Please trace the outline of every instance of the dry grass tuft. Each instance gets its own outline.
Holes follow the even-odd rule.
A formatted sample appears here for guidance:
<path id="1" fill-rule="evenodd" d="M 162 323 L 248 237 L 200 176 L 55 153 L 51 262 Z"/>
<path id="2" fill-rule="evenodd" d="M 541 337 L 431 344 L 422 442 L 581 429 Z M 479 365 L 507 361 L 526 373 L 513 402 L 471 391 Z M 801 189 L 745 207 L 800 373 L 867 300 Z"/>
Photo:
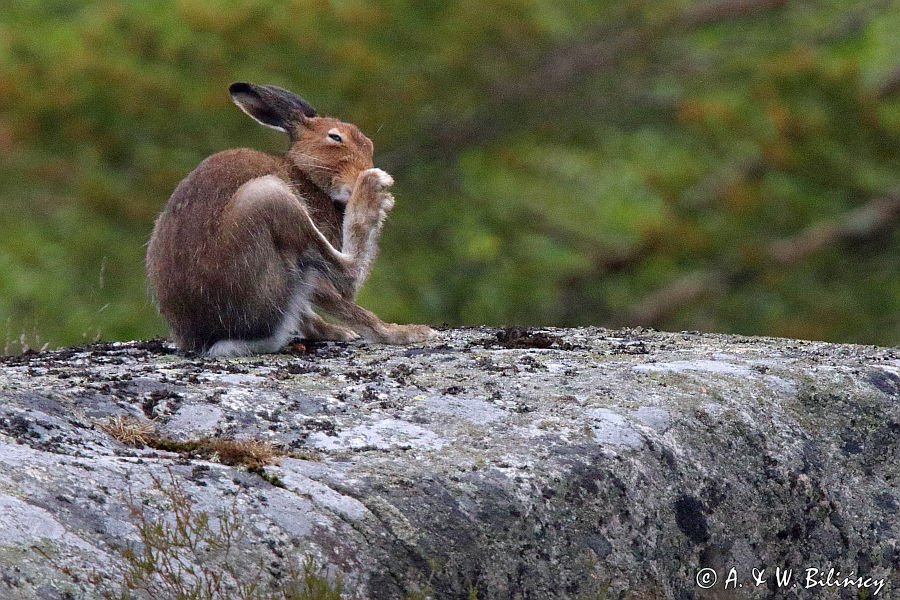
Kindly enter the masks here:
<path id="1" fill-rule="evenodd" d="M 285 486 L 277 476 L 266 472 L 264 466 L 278 464 L 280 457 L 287 456 L 309 460 L 316 460 L 318 456 L 311 454 L 287 453 L 268 442 L 252 439 L 205 438 L 188 440 L 177 440 L 155 434 L 154 423 L 141 421 L 132 417 L 118 416 L 98 424 L 99 428 L 120 442 L 133 447 L 145 447 L 179 454 L 188 459 L 195 458 L 216 461 L 225 465 L 245 467 L 248 471 L 257 474 L 272 485 Z"/>
<path id="2" fill-rule="evenodd" d="M 277 464 L 282 453 L 267 442 L 250 439 L 242 439 L 236 440 L 213 438 L 205 439 L 206 449 L 216 457 L 220 463 L 232 466 L 244 466 L 251 470 L 258 469 L 269 464 Z"/>
<path id="3" fill-rule="evenodd" d="M 100 429 L 118 441 L 128 446 L 137 447 L 149 445 L 153 437 L 153 433 L 155 428 L 153 423 L 148 421 L 142 421 L 132 417 L 118 415 L 98 424 Z"/>

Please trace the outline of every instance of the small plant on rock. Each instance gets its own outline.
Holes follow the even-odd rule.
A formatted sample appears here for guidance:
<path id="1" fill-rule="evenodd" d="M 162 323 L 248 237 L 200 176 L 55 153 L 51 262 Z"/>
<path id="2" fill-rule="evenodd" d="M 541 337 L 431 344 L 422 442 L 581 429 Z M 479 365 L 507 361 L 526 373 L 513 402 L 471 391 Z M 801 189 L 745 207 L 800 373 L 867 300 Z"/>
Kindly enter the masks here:
<path id="1" fill-rule="evenodd" d="M 172 474 L 168 483 L 153 477 L 153 489 L 162 494 L 166 513 L 153 514 L 133 497 L 128 501 L 141 543 L 119 548 L 124 564 L 121 581 L 104 590 L 103 597 L 109 600 L 340 600 L 342 591 L 341 577 L 332 582 L 325 576 L 312 557 L 308 557 L 300 564 L 289 565 L 286 572 L 277 577 L 270 574 L 258 560 L 238 552 L 245 525 L 235 505 L 213 519 L 207 512 L 198 510 Z"/>

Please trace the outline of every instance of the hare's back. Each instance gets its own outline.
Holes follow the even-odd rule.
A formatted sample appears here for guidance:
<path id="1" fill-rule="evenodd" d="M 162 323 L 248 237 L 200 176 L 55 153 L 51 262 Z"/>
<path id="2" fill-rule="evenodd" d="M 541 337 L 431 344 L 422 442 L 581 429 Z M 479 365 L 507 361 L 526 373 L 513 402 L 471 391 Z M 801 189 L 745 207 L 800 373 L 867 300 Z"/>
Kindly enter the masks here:
<path id="1" fill-rule="evenodd" d="M 180 211 L 188 207 L 192 210 L 221 209 L 241 186 L 250 180 L 268 175 L 274 175 L 286 180 L 290 179 L 290 166 L 283 157 L 271 155 L 251 149 L 242 148 L 223 151 L 209 157 L 181 181 L 172 194 L 166 207 L 167 212 Z"/>
<path id="2" fill-rule="evenodd" d="M 291 176 L 282 159 L 253 150 L 240 149 L 221 152 L 206 159 L 179 184 L 156 223 L 147 251 L 147 273 L 161 312 L 165 317 L 181 347 L 201 350 L 220 339 L 254 339 L 268 337 L 281 320 L 283 309 L 289 302 L 296 283 L 293 271 L 278 252 L 269 252 L 256 233 L 268 231 L 264 224 L 243 226 L 235 230 L 223 229 L 223 209 L 241 186 L 249 181 L 271 174 L 288 181 Z"/>

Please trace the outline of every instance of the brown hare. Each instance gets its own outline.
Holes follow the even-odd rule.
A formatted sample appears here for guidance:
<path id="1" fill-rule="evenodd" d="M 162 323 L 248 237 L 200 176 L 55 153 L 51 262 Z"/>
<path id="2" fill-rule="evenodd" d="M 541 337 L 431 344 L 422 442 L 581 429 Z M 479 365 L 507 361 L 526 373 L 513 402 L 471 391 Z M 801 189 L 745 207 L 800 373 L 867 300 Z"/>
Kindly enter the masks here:
<path id="1" fill-rule="evenodd" d="M 388 324 L 352 301 L 368 274 L 375 255 L 384 219 L 395 202 L 388 189 L 394 181 L 386 172 L 373 167 L 373 144 L 355 125 L 319 115 L 306 101 L 286 90 L 273 86 L 238 82 L 228 88 L 235 105 L 259 123 L 289 134 L 292 147 L 281 157 L 249 149 L 226 150 L 209 157 L 179 183 L 156 222 L 146 255 L 147 278 L 179 348 L 223 357 L 279 351 L 295 333 L 307 338 L 349 341 L 361 336 L 370 341 L 395 344 L 415 343 L 436 336 L 428 326 Z M 331 324 L 314 312 L 314 306 L 349 326 Z"/>

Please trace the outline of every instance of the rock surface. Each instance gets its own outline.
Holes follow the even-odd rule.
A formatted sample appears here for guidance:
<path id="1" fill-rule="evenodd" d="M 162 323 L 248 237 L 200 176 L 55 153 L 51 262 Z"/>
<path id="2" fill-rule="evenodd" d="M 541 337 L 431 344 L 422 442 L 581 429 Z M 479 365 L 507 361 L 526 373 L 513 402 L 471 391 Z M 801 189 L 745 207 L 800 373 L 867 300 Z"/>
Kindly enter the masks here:
<path id="1" fill-rule="evenodd" d="M 230 509 L 245 527 L 235 560 L 264 565 L 262 581 L 310 556 L 329 578 L 340 577 L 346 598 L 806 598 L 866 598 L 876 590 L 855 579 L 846 588 L 826 584 L 827 571 L 885 580 L 877 598 L 900 598 L 900 350 L 777 339 L 591 328 L 529 332 L 473 328 L 442 331 L 438 340 L 418 348 L 331 343 L 298 345 L 293 353 L 229 360 L 180 355 L 160 341 L 102 344 L 2 359 L 0 375 L 0 599 L 93 598 L 121 578 L 125 547 L 141 547 L 134 507 L 165 519 L 167 507 L 158 482 L 171 483 L 190 497 L 194 510 L 215 517 Z M 181 441 L 218 437 L 269 441 L 285 454 L 277 464 L 253 471 L 220 463 L 217 457 L 124 445 L 100 427 L 119 415 L 155 427 L 156 435 Z M 698 586 L 697 573 L 703 567 L 717 570 L 718 582 L 707 591 Z M 774 569 L 794 569 L 794 587 L 779 587 Z M 822 569 L 823 586 L 804 589 L 809 568 Z M 723 590 L 731 567 L 743 588 Z M 756 586 L 752 571 L 767 582 Z"/>

